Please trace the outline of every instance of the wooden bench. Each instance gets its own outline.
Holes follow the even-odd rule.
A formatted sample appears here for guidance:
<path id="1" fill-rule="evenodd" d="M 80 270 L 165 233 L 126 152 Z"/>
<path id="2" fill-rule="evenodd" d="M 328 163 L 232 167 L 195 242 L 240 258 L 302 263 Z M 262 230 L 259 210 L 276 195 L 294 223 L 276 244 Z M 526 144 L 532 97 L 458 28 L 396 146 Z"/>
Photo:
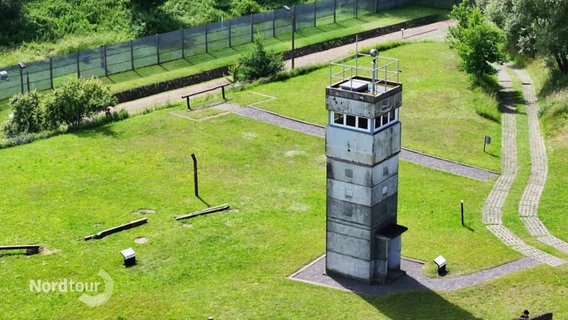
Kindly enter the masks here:
<path id="1" fill-rule="evenodd" d="M 529 320 L 552 320 L 553 318 L 553 313 L 551 312 L 547 313 L 546 313 L 531 317 Z"/>
<path id="2" fill-rule="evenodd" d="M 0 246 L 0 251 L 7 250 L 26 250 L 26 254 L 29 255 L 34 254 L 38 254 L 40 250 L 40 245 L 10 245 L 8 246 Z"/>
<path id="3" fill-rule="evenodd" d="M 222 96 L 223 100 L 226 100 L 225 93 L 225 87 L 229 84 L 225 84 L 217 86 L 207 89 L 197 92 L 182 96 L 181 98 L 184 99 L 186 99 L 187 105 L 188 110 L 191 110 L 190 103 L 190 97 L 208 92 L 216 90 L 220 88 L 221 88 Z"/>

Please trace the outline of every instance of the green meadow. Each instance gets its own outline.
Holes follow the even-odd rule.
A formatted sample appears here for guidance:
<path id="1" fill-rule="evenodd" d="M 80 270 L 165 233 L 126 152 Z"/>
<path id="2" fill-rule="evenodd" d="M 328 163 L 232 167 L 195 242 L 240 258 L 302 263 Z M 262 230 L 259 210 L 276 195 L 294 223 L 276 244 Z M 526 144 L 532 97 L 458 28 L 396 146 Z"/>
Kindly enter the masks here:
<path id="1" fill-rule="evenodd" d="M 568 266 L 553 267 L 542 265 L 502 277 L 462 290 L 449 292 L 413 291 L 370 297 L 289 280 L 287 277 L 325 252 L 325 140 L 231 114 L 221 114 L 208 107 L 189 112 L 182 103 L 90 130 L 75 132 L 0 151 L 0 244 L 37 243 L 44 247 L 42 254 L 29 256 L 16 252 L 4 252 L 0 257 L 0 308 L 3 319 L 205 319 L 211 315 L 216 319 L 511 319 L 527 307 L 533 313 L 552 311 L 558 320 L 568 316 L 568 305 L 565 301 Z M 444 43 L 412 43 L 385 51 L 384 55 L 401 59 L 404 104 L 401 110 L 404 147 L 498 171 L 500 160 L 500 124 L 479 115 L 479 110 L 497 110 L 497 100 L 470 86 L 466 76 L 458 71 L 456 58 Z M 399 222 L 410 229 L 403 236 L 403 256 L 425 261 L 424 273 L 437 278 L 432 259 L 441 254 L 448 258 L 449 277 L 492 267 L 523 257 L 496 239 L 481 222 L 481 209 L 494 181 L 477 181 L 401 161 L 399 193 Z M 329 70 L 325 68 L 309 74 L 228 94 L 231 103 L 250 104 L 310 122 L 326 124 L 324 89 L 329 83 Z M 30 289 L 30 281 L 103 281 L 97 274 L 102 268 L 113 280 L 112 297 L 102 306 L 90 307 L 80 301 L 80 292 L 37 292 Z M 147 216 L 148 224 L 97 240 L 83 241 L 85 235 Z M 546 221 L 560 221 L 565 204 L 550 205 L 560 188 L 548 189 L 542 204 L 547 210 Z M 176 222 L 174 216 L 229 202 L 231 210 Z M 120 251 L 131 246 L 137 253 L 137 266 L 125 269 Z M 198 158 L 200 199 L 194 195 L 192 153 Z M 550 173 L 563 165 L 562 154 L 551 154 Z M 467 229 L 461 226 L 459 200 L 465 200 Z M 487 153 L 482 152 L 484 134 L 494 139 Z M 562 177 L 550 174 L 550 184 L 559 187 Z M 133 212 L 141 209 L 154 210 L 153 214 L 141 215 Z M 266 98 L 257 93 L 276 97 L 260 104 Z M 147 243 L 134 242 L 143 236 Z M 194 122 L 177 114 L 200 120 Z"/>

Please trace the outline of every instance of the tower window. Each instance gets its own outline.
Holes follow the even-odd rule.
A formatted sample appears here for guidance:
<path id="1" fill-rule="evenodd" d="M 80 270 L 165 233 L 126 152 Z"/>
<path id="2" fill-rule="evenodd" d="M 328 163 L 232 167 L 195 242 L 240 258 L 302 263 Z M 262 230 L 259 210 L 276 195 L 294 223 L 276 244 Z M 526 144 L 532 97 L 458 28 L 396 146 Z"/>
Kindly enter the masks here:
<path id="1" fill-rule="evenodd" d="M 335 124 L 344 125 L 345 121 L 345 119 L 344 115 L 340 113 L 336 113 L 332 112 L 334 114 L 334 118 L 333 123 Z"/>
<path id="2" fill-rule="evenodd" d="M 397 108 L 392 108 L 389 112 L 382 114 L 376 118 L 374 120 L 374 132 L 376 132 L 385 127 L 399 120 L 399 109 Z"/>
<path id="3" fill-rule="evenodd" d="M 368 122 L 369 119 L 365 118 L 359 117 L 357 127 L 360 129 L 367 130 L 369 129 Z"/>
<path id="4" fill-rule="evenodd" d="M 356 117 L 351 115 L 346 115 L 346 126 L 352 127 L 356 127 Z"/>
<path id="5" fill-rule="evenodd" d="M 370 132 L 370 119 L 365 118 L 356 116 L 338 113 L 334 112 L 330 112 L 330 116 L 333 120 L 332 125 L 341 127 L 345 127 L 353 129 L 360 131 Z"/>

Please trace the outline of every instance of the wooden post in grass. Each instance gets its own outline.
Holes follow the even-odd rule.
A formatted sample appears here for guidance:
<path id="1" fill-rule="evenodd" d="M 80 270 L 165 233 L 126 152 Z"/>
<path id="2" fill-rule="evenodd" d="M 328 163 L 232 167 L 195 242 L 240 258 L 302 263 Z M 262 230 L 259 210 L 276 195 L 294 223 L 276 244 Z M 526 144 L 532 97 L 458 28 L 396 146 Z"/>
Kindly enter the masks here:
<path id="1" fill-rule="evenodd" d="M 465 227 L 464 218 L 464 202 L 465 201 L 461 200 L 461 221 L 462 227 Z"/>
<path id="2" fill-rule="evenodd" d="M 193 161 L 194 173 L 194 186 L 195 196 L 198 197 L 199 197 L 198 186 L 198 173 L 197 164 L 197 160 L 194 154 L 192 152 L 191 156 Z"/>

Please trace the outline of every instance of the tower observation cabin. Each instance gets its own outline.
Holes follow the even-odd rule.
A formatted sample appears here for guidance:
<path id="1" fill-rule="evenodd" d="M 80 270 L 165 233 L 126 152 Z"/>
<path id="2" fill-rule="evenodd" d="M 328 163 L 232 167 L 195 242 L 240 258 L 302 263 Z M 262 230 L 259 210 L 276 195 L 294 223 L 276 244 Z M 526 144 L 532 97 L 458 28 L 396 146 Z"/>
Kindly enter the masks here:
<path id="1" fill-rule="evenodd" d="M 327 181 L 326 212 L 326 272 L 330 275 L 337 275 L 369 283 L 386 283 L 404 273 L 400 270 L 401 250 L 401 236 L 408 228 L 397 224 L 397 210 L 399 155 L 401 148 L 401 124 L 399 120 L 399 111 L 402 104 L 402 85 L 399 80 L 399 60 L 380 56 L 374 48 L 369 54 L 358 54 L 330 63 L 330 84 L 326 89 L 326 108 L 329 118 L 326 130 Z"/>

